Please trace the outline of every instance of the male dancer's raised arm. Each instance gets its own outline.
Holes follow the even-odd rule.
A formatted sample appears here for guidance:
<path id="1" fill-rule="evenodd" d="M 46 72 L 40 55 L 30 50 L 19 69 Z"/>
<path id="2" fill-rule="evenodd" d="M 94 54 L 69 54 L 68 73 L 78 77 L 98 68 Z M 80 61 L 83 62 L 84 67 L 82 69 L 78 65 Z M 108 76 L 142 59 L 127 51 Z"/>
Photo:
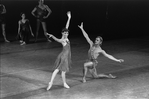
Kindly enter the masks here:
<path id="1" fill-rule="evenodd" d="M 90 39 L 88 35 L 84 29 L 83 26 L 83 21 L 80 26 L 79 24 L 78 26 L 81 30 L 84 36 L 90 45 L 91 47 L 93 44 L 93 43 Z"/>

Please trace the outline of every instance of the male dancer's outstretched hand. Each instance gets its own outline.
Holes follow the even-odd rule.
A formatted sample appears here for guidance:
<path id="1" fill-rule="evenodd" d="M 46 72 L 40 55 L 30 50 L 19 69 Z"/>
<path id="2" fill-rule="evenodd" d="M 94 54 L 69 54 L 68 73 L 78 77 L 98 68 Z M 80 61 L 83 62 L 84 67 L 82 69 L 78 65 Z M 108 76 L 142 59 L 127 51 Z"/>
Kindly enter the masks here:
<path id="1" fill-rule="evenodd" d="M 70 19 L 71 17 L 71 12 L 69 10 L 67 13 L 68 18 Z"/>
<path id="2" fill-rule="evenodd" d="M 125 61 L 123 59 L 119 59 L 119 60 L 117 61 L 121 63 Z"/>
<path id="3" fill-rule="evenodd" d="M 77 26 L 81 29 L 83 28 L 83 22 L 80 23 L 82 24 Z"/>

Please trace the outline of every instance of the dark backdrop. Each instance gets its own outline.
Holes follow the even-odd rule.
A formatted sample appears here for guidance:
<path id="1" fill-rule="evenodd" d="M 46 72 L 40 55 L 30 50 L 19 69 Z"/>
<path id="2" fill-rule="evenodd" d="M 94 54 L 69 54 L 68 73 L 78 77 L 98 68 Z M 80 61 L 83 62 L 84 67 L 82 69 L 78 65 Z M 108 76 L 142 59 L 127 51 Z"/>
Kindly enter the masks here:
<path id="1" fill-rule="evenodd" d="M 143 0 L 137 1 L 127 0 L 129 1 L 123 0 L 69 0 L 45 0 L 45 4 L 49 6 L 51 8 L 52 12 L 52 13 L 47 20 L 47 26 L 48 32 L 52 33 L 58 37 L 62 36 L 61 35 L 61 29 L 65 26 L 67 19 L 66 13 L 69 9 L 72 13 L 72 17 L 70 25 L 70 38 L 76 37 L 83 37 L 81 32 L 77 26 L 79 24 L 84 21 L 84 28 L 91 38 L 93 38 L 99 35 L 103 36 L 106 39 L 115 39 L 133 37 L 137 37 L 148 36 L 149 34 L 149 2 L 148 0 L 144 1 Z M 20 14 L 21 12 L 25 12 L 27 16 L 27 17 L 30 21 L 34 34 L 35 32 L 36 26 L 36 22 L 35 18 L 31 15 L 31 12 L 36 5 L 38 5 L 38 0 L 2 0 L 2 2 L 5 6 L 7 10 L 6 19 L 7 25 L 6 30 L 8 38 L 9 40 L 9 38 L 13 39 L 17 34 L 18 24 L 18 20 L 20 20 Z M 44 37 L 42 28 L 40 28 L 40 38 Z M 3 36 L 0 33 L 1 37 Z"/>

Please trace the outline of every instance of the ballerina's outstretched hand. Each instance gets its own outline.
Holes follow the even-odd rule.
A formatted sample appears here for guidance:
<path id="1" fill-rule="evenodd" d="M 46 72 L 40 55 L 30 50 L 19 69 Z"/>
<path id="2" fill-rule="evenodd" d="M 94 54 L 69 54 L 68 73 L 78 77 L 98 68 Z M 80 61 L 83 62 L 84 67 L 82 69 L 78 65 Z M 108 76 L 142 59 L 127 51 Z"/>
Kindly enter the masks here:
<path id="1" fill-rule="evenodd" d="M 71 12 L 69 10 L 67 13 L 68 18 L 71 18 Z"/>
<path id="2" fill-rule="evenodd" d="M 46 33 L 50 38 L 54 35 L 47 33 Z"/>

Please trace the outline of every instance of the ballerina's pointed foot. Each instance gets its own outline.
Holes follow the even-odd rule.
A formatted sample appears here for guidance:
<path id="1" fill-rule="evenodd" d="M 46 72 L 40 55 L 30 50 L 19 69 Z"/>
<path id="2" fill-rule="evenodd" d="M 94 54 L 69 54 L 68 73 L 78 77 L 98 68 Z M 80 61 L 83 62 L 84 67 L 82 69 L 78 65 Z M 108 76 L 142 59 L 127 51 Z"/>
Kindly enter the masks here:
<path id="1" fill-rule="evenodd" d="M 6 39 L 5 38 L 5 42 L 9 43 L 11 41 L 9 41 Z"/>
<path id="2" fill-rule="evenodd" d="M 86 81 L 85 77 L 84 79 L 83 77 L 82 82 L 85 83 Z"/>
<path id="3" fill-rule="evenodd" d="M 64 87 L 68 89 L 71 88 L 65 83 L 64 82 Z"/>
<path id="4" fill-rule="evenodd" d="M 47 86 L 47 91 L 51 89 L 52 85 L 52 83 L 49 83 L 48 88 Z"/>
<path id="5" fill-rule="evenodd" d="M 109 74 L 109 78 L 115 79 L 117 77 L 111 74 Z"/>

